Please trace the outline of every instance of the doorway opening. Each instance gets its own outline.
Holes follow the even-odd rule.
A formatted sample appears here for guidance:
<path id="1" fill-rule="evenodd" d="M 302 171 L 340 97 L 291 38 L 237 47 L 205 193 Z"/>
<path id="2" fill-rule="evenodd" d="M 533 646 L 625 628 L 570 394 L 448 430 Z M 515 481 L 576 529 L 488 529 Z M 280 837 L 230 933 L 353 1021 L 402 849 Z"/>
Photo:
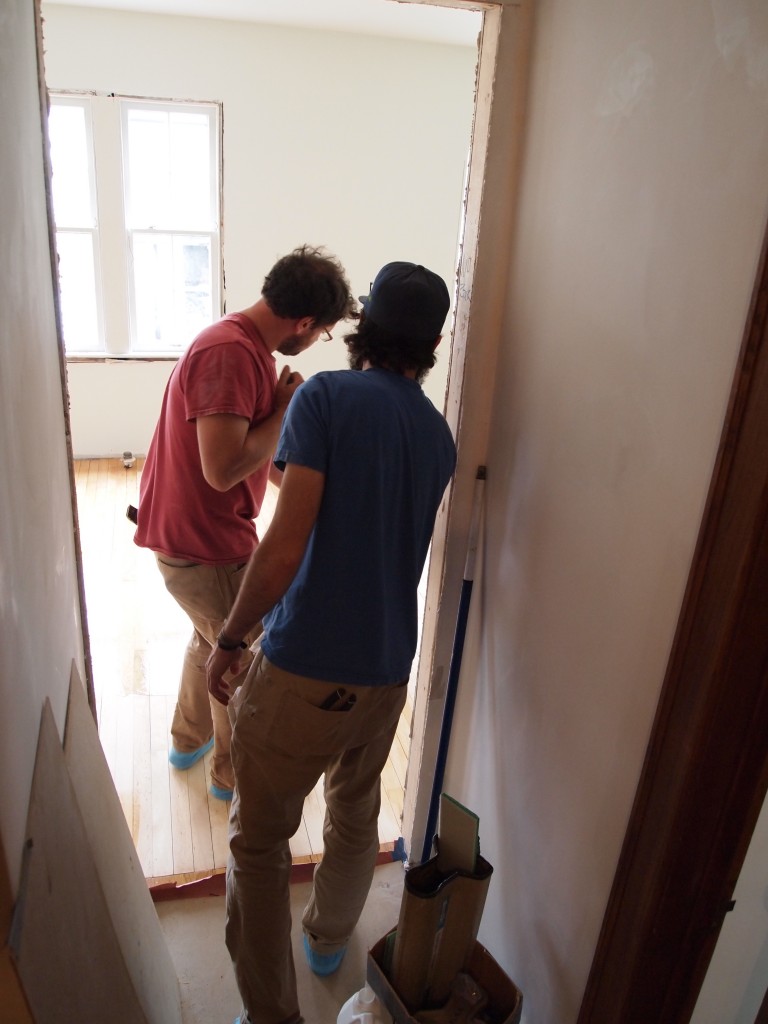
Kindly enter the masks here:
<path id="1" fill-rule="evenodd" d="M 75 460 L 75 475 L 90 642 L 100 739 L 148 885 L 187 884 L 225 870 L 228 850 L 227 832 L 230 803 L 209 794 L 210 754 L 187 771 L 175 771 L 169 764 L 170 725 L 175 704 L 181 656 L 192 630 L 188 618 L 167 593 L 150 552 L 133 544 L 133 526 L 124 518 L 127 505 L 137 503 L 144 457 L 137 457 L 127 467 L 120 458 Z M 392 854 L 400 832 L 410 716 L 405 710 L 382 779 L 382 804 L 379 827 L 382 854 Z M 294 865 L 312 864 L 321 857 L 324 808 L 322 785 L 318 784 L 305 802 L 302 824 L 290 843 Z M 257 526 L 261 536 L 269 523 L 277 496 L 271 484 Z"/>
<path id="2" fill-rule="evenodd" d="M 151 559 L 143 559 L 145 567 L 128 570 L 141 585 L 130 585 L 132 608 L 124 615 L 115 615 L 113 599 L 100 599 L 88 581 L 89 520 L 96 520 L 112 543 L 132 545 L 130 527 L 123 518 L 126 504 L 136 502 L 141 461 L 126 470 L 118 457 L 107 468 L 85 458 L 76 459 L 77 491 L 87 495 L 93 486 L 95 501 L 93 518 L 81 501 L 80 515 L 94 675 L 97 691 L 101 679 L 117 672 L 119 688 L 132 707 L 127 721 L 108 700 L 100 709 L 100 729 L 114 738 L 114 751 L 111 756 L 121 798 L 126 801 L 127 775 L 131 764 L 131 797 L 157 791 L 164 795 L 160 809 L 141 803 L 123 806 L 143 862 L 146 875 L 153 880 L 204 874 L 221 869 L 226 855 L 227 804 L 209 799 L 203 784 L 203 800 L 191 798 L 192 775 L 185 772 L 187 811 L 179 810 L 184 804 L 184 793 L 173 795 L 170 787 L 177 780 L 168 778 L 167 753 L 162 751 L 162 742 L 167 743 L 167 715 L 174 702 L 181 656 L 190 629 L 185 619 L 173 621 L 178 609 L 162 588 Z M 382 834 L 382 846 L 392 845 L 404 833 L 399 821 L 403 810 L 405 775 L 411 729 L 410 720 L 405 720 L 399 732 L 401 755 L 396 751 L 389 779 L 385 779 L 388 824 Z M 117 576 L 116 566 L 126 565 L 129 555 L 143 556 L 147 552 L 113 549 L 104 538 L 94 541 L 96 574 Z M 152 653 L 135 641 L 146 633 L 148 612 L 155 626 L 160 622 L 160 603 L 177 633 L 172 641 L 165 632 Z M 184 855 L 177 863 L 168 857 L 169 817 L 172 825 L 175 817 L 179 818 L 181 838 L 178 844 Z M 133 631 L 132 643 L 123 644 L 118 655 L 111 632 L 118 623 Z M 151 671 L 163 679 L 162 692 L 151 692 L 147 674 Z M 451 372 L 455 377 L 461 362 L 446 350 L 442 358 L 447 372 L 450 355 Z M 199 828 L 207 815 L 210 836 L 204 840 Z M 210 865 L 198 858 L 197 853 L 210 848 Z M 296 856 L 315 857 L 307 828 L 309 850 Z M 457 192 L 454 214 L 457 222 L 462 196 Z M 475 11 L 485 10 L 488 4 L 463 5 Z M 401 253 L 387 249 L 381 262 Z M 134 622 L 138 612 L 145 623 L 140 627 Z M 466 126 L 466 146 L 470 141 L 470 122 Z M 425 599 L 427 617 L 435 614 Z M 421 660 L 422 677 L 429 652 Z M 133 754 L 146 758 L 139 766 Z M 65 83 L 50 81 L 51 89 Z M 468 185 L 463 181 L 465 206 Z M 104 639 L 98 635 L 98 627 L 104 628 Z M 449 257 L 455 263 L 455 246 Z M 115 487 L 115 498 L 106 497 Z M 118 783 L 121 771 L 126 781 Z M 205 778 L 205 764 L 199 774 Z"/>

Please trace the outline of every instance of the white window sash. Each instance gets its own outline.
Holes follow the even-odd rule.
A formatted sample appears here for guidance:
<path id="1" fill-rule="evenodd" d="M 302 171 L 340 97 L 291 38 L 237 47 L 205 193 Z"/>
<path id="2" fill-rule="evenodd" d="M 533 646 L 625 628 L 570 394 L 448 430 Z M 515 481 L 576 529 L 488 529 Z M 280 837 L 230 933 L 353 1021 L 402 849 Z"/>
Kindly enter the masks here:
<path id="1" fill-rule="evenodd" d="M 93 355 L 134 358 L 180 355 L 200 328 L 217 319 L 222 313 L 221 202 L 221 120 L 219 104 L 136 99 L 118 96 L 51 93 L 51 103 L 77 105 L 86 110 L 89 151 L 89 182 L 92 224 L 87 227 L 93 239 L 99 348 L 68 345 L 67 356 L 86 357 Z M 207 212 L 203 201 L 199 215 L 154 225 L 133 223 L 130 214 L 130 170 L 126 145 L 128 110 L 138 107 L 172 113 L 206 113 L 208 131 Z M 161 340 L 139 335 L 134 257 L 135 239 L 154 236 L 161 249 L 170 237 L 173 254 L 165 273 L 174 272 L 173 295 L 159 301 L 165 308 Z M 195 245 L 196 239 L 210 255 L 210 296 L 195 294 L 194 259 L 183 248 Z M 56 223 L 57 233 L 86 231 L 86 225 Z M 187 263 L 186 277 L 182 268 Z"/>

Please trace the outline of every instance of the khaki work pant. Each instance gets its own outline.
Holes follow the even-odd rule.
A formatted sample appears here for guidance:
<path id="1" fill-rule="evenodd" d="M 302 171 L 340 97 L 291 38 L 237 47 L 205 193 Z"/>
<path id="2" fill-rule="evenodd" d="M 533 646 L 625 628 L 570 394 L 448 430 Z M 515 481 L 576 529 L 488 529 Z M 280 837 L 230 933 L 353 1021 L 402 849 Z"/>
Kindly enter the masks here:
<path id="1" fill-rule="evenodd" d="M 281 671 L 259 652 L 244 684 L 229 704 L 233 723 L 232 754 L 236 785 L 230 816 L 226 939 L 244 1006 L 243 1018 L 255 1024 L 281 1024 L 300 1019 L 291 946 L 290 883 L 291 859 L 289 840 L 301 823 L 304 800 L 325 773 L 324 855 L 315 869 L 312 892 L 302 918 L 304 933 L 312 948 L 325 955 L 346 946 L 363 908 L 371 883 L 379 846 L 380 779 L 407 695 L 406 684 L 384 687 L 344 686 L 346 698 L 354 694 L 355 702 L 347 711 L 320 709 L 338 685 Z"/>
<path id="2" fill-rule="evenodd" d="M 185 651 L 177 700 L 171 730 L 174 748 L 181 753 L 189 753 L 206 744 L 213 734 L 214 742 L 211 765 L 211 780 L 219 789 L 232 790 L 234 783 L 230 754 L 231 728 L 226 708 L 208 694 L 205 668 L 213 646 L 231 609 L 248 563 L 212 566 L 175 559 L 156 553 L 155 557 L 167 589 L 190 619 L 193 626 L 193 633 Z M 245 679 L 253 657 L 250 651 L 243 650 L 241 662 L 245 667 L 232 682 L 234 687 Z M 260 634 L 260 626 L 245 638 L 249 643 Z"/>

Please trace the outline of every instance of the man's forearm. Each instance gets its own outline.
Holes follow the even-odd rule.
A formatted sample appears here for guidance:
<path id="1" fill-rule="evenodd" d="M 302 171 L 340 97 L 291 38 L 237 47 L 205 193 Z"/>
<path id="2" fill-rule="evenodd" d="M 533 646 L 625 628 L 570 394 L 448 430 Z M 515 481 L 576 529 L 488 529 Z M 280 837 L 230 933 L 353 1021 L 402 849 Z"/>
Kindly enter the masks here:
<path id="1" fill-rule="evenodd" d="M 265 616 L 284 595 L 299 569 L 318 516 L 326 478 L 323 473 L 309 467 L 287 464 L 274 516 L 265 536 L 252 555 L 232 609 L 223 627 L 227 648 L 215 646 L 207 662 L 208 689 L 212 696 L 225 706 L 229 700 L 229 685 L 223 678 L 227 670 L 238 664 L 238 646 L 255 625 Z"/>
<path id="2" fill-rule="evenodd" d="M 301 556 L 286 557 L 271 549 L 275 547 L 265 538 L 258 546 L 251 558 L 234 603 L 222 630 L 228 639 L 239 642 L 274 606 L 286 592 L 298 569 Z"/>
<path id="3" fill-rule="evenodd" d="M 284 413 L 294 393 L 303 381 L 300 374 L 293 372 L 287 366 L 282 369 L 274 394 L 274 411 L 254 427 L 249 429 L 249 419 L 233 414 L 213 414 L 197 417 L 197 432 L 202 468 L 205 479 L 214 489 L 225 492 L 248 477 L 272 457 L 278 441 Z"/>
<path id="4" fill-rule="evenodd" d="M 250 429 L 246 435 L 240 456 L 229 468 L 230 487 L 234 486 L 249 476 L 272 458 L 279 438 L 284 409 L 280 409 L 272 413 L 269 417 Z"/>
<path id="5" fill-rule="evenodd" d="M 326 478 L 322 472 L 308 467 L 289 463 L 286 467 L 283 481 L 273 519 L 264 537 L 251 557 L 235 602 L 224 626 L 226 637 L 238 642 L 268 613 L 287 591 L 299 569 L 318 516 Z"/>
<path id="6" fill-rule="evenodd" d="M 280 407 L 250 430 L 246 418 L 225 414 L 216 414 L 198 418 L 197 432 L 202 471 L 209 485 L 222 492 L 226 492 L 252 474 L 272 457 L 279 436 L 284 408 Z"/>

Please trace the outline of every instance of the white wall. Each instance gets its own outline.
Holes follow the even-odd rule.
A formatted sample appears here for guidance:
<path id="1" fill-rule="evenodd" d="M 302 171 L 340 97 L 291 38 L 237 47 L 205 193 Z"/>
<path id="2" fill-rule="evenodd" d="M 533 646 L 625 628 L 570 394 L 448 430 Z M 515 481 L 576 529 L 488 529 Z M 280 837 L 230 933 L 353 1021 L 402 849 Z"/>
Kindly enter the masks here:
<path id="1" fill-rule="evenodd" d="M 475 48 L 193 18 L 142 15 L 45 4 L 46 81 L 50 89 L 79 89 L 173 98 L 223 101 L 224 115 L 224 251 L 227 309 L 237 311 L 257 299 L 264 276 L 276 258 L 301 243 L 324 244 L 343 261 L 356 295 L 365 293 L 375 272 L 387 261 L 401 259 L 424 263 L 442 275 L 453 290 L 462 191 L 474 102 Z M 68 364 L 75 456 L 146 451 L 172 362 Z M 294 363 L 305 377 L 319 369 L 346 366 L 340 329 L 332 346 L 316 346 Z M 448 364 L 448 343 L 424 390 L 442 408 Z"/>
<path id="2" fill-rule="evenodd" d="M 536 5 L 522 182 L 494 404 L 482 577 L 477 581 L 445 788 L 479 813 L 482 851 L 496 868 L 480 936 L 524 991 L 526 1024 L 573 1024 L 577 1017 L 649 735 L 708 485 L 754 279 L 768 205 L 768 9 L 762 0 L 638 4 L 585 0 L 542 0 Z"/>
<path id="3" fill-rule="evenodd" d="M 0 36 L 0 90 L 0 181 L 0 307 L 0 458 L 4 479 L 0 494 L 0 748 L 0 778 L 5 780 L 0 808 L 0 834 L 12 892 L 18 884 L 29 797 L 43 702 L 49 697 L 59 733 L 63 735 L 72 660 L 84 679 L 84 668 L 60 362 L 54 311 L 54 298 L 45 193 L 33 3 L 20 0 L 3 5 Z"/>
<path id="4" fill-rule="evenodd" d="M 57 1018 L 70 1017 L 73 970 L 80 970 L 79 1018 L 176 1024 L 182 1020 L 178 982 L 105 761 L 84 691 L 85 667 L 63 378 L 63 360 L 57 332 L 54 276 L 48 217 L 37 37 L 37 5 L 29 0 L 5 0 L 0 15 L 0 295 L 0 455 L 4 480 L 0 496 L 0 772 L 4 784 L 0 804 L 0 983 L 3 1020 L 28 1021 L 42 1007 L 59 1007 Z M 26 851 L 28 872 L 22 876 L 22 857 L 28 827 L 32 842 Z M 72 908 L 82 908 L 85 899 L 89 905 L 74 922 Z M 66 754 L 58 748 L 66 726 Z M 14 950 L 10 954 L 12 910 Z"/>

